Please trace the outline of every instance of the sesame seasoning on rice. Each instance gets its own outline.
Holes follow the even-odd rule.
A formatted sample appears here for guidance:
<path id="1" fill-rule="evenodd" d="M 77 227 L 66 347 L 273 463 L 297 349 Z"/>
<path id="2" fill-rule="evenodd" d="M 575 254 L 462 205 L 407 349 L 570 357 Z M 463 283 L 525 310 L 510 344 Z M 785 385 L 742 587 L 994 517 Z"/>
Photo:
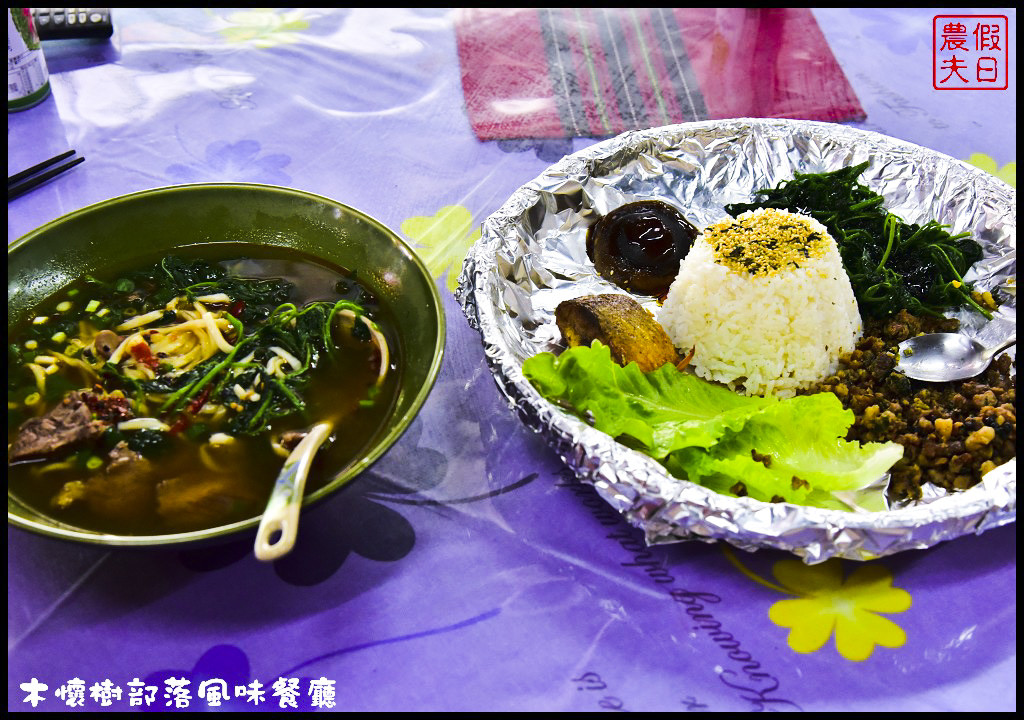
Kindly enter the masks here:
<path id="1" fill-rule="evenodd" d="M 773 208 L 764 208 L 745 215 L 742 219 L 727 220 L 707 228 L 703 234 L 713 249 L 716 262 L 738 272 L 745 272 L 753 276 L 766 276 L 797 268 L 811 259 L 822 258 L 828 247 L 827 230 L 812 218 Z"/>

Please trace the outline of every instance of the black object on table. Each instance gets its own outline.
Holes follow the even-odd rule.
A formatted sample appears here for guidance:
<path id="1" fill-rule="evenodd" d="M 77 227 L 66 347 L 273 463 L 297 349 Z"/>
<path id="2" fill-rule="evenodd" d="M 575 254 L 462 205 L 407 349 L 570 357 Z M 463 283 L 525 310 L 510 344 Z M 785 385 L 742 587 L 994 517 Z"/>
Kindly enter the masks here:
<path id="1" fill-rule="evenodd" d="M 31 190 L 54 177 L 85 161 L 84 155 L 63 164 L 58 164 L 76 154 L 76 150 L 72 149 L 8 177 L 8 200 L 13 199 Z"/>
<path id="2" fill-rule="evenodd" d="M 53 40 L 86 38 L 103 39 L 111 37 L 113 30 L 110 8 L 32 8 L 32 15 L 40 40 Z"/>

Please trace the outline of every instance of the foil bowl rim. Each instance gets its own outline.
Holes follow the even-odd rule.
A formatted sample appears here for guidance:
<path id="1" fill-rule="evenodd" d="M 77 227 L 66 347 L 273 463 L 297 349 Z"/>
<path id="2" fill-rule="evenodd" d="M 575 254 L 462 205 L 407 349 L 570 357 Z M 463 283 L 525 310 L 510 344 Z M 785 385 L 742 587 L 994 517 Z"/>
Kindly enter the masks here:
<path id="1" fill-rule="evenodd" d="M 521 365 L 496 330 L 498 307 L 488 301 L 495 251 L 508 240 L 507 231 L 525 211 L 537 204 L 547 181 L 566 182 L 588 177 L 587 163 L 618 153 L 637 152 L 640 145 L 676 134 L 683 137 L 705 131 L 720 133 L 724 130 L 815 131 L 828 133 L 835 139 L 854 138 L 868 140 L 894 153 L 922 154 L 956 166 L 1003 195 L 1015 213 L 1015 188 L 981 169 L 943 153 L 875 131 L 819 121 L 749 118 L 682 123 L 622 133 L 567 155 L 518 188 L 482 224 L 481 235 L 466 255 L 455 294 L 471 326 L 480 333 L 487 362 L 497 385 L 528 428 L 542 436 L 580 480 L 594 486 L 603 499 L 622 514 L 631 524 L 644 530 L 648 544 L 689 540 L 724 540 L 744 549 L 767 547 L 791 551 L 809 562 L 818 562 L 834 556 L 862 560 L 933 545 L 971 531 L 979 532 L 1015 521 L 1016 457 L 988 473 L 976 486 L 923 503 L 869 513 L 761 501 L 723 495 L 691 481 L 672 476 L 657 460 L 626 446 L 544 399 L 521 372 Z M 903 541 L 897 536 L 878 552 L 863 551 L 863 543 L 817 542 L 789 544 L 780 536 L 753 534 L 745 539 L 729 529 L 694 533 L 693 526 L 658 520 L 659 515 L 672 508 L 697 508 L 722 515 L 738 512 L 750 514 L 797 513 L 805 518 L 794 530 L 820 532 L 833 536 L 852 530 L 891 536 L 900 531 L 939 525 L 929 538 Z M 629 473 L 637 464 L 656 482 L 672 483 L 669 494 L 644 496 L 650 481 L 636 476 L 621 479 L 619 467 Z M 952 517 L 965 523 L 960 532 L 945 536 L 940 525 Z M 600 449 L 618 459 L 622 465 L 601 471 Z"/>

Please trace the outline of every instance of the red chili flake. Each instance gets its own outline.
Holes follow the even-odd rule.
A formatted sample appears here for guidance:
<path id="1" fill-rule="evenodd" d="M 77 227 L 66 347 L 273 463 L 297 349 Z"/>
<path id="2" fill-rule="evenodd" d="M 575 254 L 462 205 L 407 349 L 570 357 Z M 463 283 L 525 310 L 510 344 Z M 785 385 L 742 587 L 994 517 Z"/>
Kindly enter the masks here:
<path id="1" fill-rule="evenodd" d="M 137 361 L 146 365 L 155 370 L 158 369 L 160 364 L 158 359 L 154 357 L 148 345 L 144 343 L 137 343 L 130 348 L 131 354 Z"/>
<path id="2" fill-rule="evenodd" d="M 207 386 L 200 394 L 187 405 L 187 410 L 190 414 L 194 414 L 198 412 L 208 400 L 211 393 L 211 387 Z"/>
<path id="3" fill-rule="evenodd" d="M 241 314 L 246 307 L 246 302 L 239 300 L 232 304 L 229 308 L 228 312 L 234 317 L 239 318 Z"/>
<path id="4" fill-rule="evenodd" d="M 176 435 L 180 433 L 186 429 L 189 423 L 187 417 L 183 415 L 169 428 L 168 433 L 172 435 Z"/>
<path id="5" fill-rule="evenodd" d="M 81 397 L 90 411 L 94 413 L 98 419 L 108 422 L 118 422 L 129 419 L 133 416 L 131 405 L 127 397 L 105 395 L 101 388 L 99 393 L 83 393 Z"/>

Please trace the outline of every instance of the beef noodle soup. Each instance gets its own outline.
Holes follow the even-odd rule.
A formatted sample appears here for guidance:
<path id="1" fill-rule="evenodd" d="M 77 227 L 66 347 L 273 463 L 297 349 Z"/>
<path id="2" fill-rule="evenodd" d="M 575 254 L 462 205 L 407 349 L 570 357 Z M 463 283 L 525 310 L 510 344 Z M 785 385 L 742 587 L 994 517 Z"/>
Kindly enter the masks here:
<path id="1" fill-rule="evenodd" d="M 333 420 L 334 433 L 317 456 L 307 486 L 314 490 L 355 460 L 374 441 L 394 405 L 398 386 L 397 345 L 386 310 L 350 270 L 329 266 L 291 249 L 220 244 L 190 248 L 106 277 L 85 277 L 42 303 L 28 320 L 11 331 L 8 344 L 9 492 L 38 512 L 83 529 L 120 534 L 153 535 L 204 529 L 254 517 L 261 513 L 281 465 L 307 428 L 321 420 Z"/>

